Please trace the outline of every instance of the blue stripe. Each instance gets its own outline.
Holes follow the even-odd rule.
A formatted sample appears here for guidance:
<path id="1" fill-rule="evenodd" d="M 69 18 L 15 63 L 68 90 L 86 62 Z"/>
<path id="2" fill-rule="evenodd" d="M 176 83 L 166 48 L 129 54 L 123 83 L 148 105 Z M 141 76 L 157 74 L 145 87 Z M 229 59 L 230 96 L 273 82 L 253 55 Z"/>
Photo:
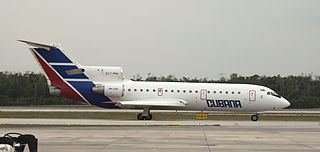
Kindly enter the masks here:
<path id="1" fill-rule="evenodd" d="M 108 103 L 104 103 L 102 102 L 107 102 L 112 101 L 107 97 L 105 96 L 100 94 L 96 94 L 92 92 L 92 89 L 95 85 L 90 81 L 68 81 L 68 83 L 72 85 L 88 102 L 93 105 L 105 108 L 120 108 L 112 104 Z"/>
<path id="2" fill-rule="evenodd" d="M 47 62 L 56 63 L 72 63 L 72 62 L 69 58 L 68 59 L 65 55 L 60 49 L 56 48 L 50 49 L 49 51 L 45 49 L 41 48 L 35 48 L 35 49 Z"/>
<path id="3" fill-rule="evenodd" d="M 79 74 L 69 75 L 66 73 L 66 71 L 74 69 L 78 69 L 78 67 L 77 66 L 73 66 L 59 65 L 52 65 L 53 68 L 65 79 L 88 79 L 88 77 L 83 73 Z"/>

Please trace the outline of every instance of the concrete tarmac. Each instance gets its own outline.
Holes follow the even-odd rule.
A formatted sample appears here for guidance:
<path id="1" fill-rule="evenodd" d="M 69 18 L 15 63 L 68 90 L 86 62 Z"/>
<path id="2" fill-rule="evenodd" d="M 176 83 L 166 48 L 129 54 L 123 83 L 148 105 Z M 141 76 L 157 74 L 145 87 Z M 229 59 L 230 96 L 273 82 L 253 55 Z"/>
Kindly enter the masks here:
<path id="1" fill-rule="evenodd" d="M 142 112 L 142 110 L 128 109 L 108 109 L 91 106 L 87 106 L 61 107 L 41 107 L 33 106 L 35 107 L 29 106 L 22 107 L 10 106 L 0 106 L 0 112 Z M 320 114 L 320 108 L 315 108 L 317 109 L 306 109 L 308 110 L 302 109 L 284 109 L 272 111 L 264 111 L 259 113 L 268 114 Z M 233 114 L 236 112 L 224 111 L 204 111 L 209 113 L 228 114 Z M 151 112 L 171 112 L 175 113 L 176 111 L 177 110 L 151 110 Z M 179 112 L 189 112 L 196 113 L 201 111 L 180 110 L 177 111 Z"/>
<path id="2" fill-rule="evenodd" d="M 145 152 L 150 151 L 155 152 L 166 151 L 189 152 L 217 152 L 251 151 L 300 152 L 320 152 L 320 122 L 288 121 L 260 121 L 256 122 L 246 121 L 136 121 L 94 120 L 88 123 L 102 122 L 102 124 L 127 124 L 122 127 L 110 127 L 106 126 L 102 127 L 54 127 L 48 126 L 44 127 L 30 126 L 0 126 L 0 134 L 4 134 L 8 132 L 18 132 L 26 134 L 34 134 L 39 140 L 39 152 L 103 152 L 107 151 L 116 152 L 132 152 L 130 151 Z M 74 123 L 70 120 L 60 119 L 33 119 L 46 125 L 47 121 L 55 121 L 68 124 L 67 122 Z M 1 124 L 8 124 L 10 119 L 5 119 L 1 118 Z M 147 122 L 150 124 L 162 124 L 163 126 L 147 126 L 143 124 Z M 90 120 L 72 119 L 82 124 Z M 21 119 L 13 119 L 11 123 L 22 121 Z M 139 126 L 127 126 L 132 123 Z M 174 126 L 165 126 L 168 124 Z"/>
<path id="3" fill-rule="evenodd" d="M 255 122 L 253 121 L 230 121 L 208 120 L 195 120 L 173 121 L 164 121 L 142 120 L 117 120 L 95 119 L 50 119 L 28 118 L 0 118 L 0 125 L 56 125 L 54 126 L 63 125 L 72 126 L 76 125 L 89 126 L 169 126 L 173 125 L 173 126 L 177 125 L 184 126 L 213 126 L 236 127 L 273 127 L 275 126 L 280 127 L 301 128 L 320 128 L 320 122 L 316 121 L 259 121 Z"/>

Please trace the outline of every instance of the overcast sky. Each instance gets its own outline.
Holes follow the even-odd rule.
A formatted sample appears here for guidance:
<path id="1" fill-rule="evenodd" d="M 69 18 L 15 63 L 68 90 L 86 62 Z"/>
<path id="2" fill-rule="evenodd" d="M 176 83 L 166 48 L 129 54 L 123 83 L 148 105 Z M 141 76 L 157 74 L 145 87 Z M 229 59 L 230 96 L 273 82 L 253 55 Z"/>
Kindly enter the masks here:
<path id="1" fill-rule="evenodd" d="M 27 45 L 17 42 L 17 39 L 48 43 L 60 43 L 73 58 L 83 65 L 123 66 L 127 79 L 138 73 L 145 75 L 150 72 L 155 76 L 173 74 L 177 76 L 198 77 L 213 79 L 219 78 L 220 73 L 227 76 L 231 73 L 238 73 L 242 75 L 251 75 L 255 74 L 271 76 L 279 74 L 283 76 L 307 73 L 320 74 L 320 0 L 190 0 L 130 0 L 126 1 L 120 0 L 83 1 L 79 0 L 6 0 L 2 0 L 0 7 L 0 52 L 0 71 L 32 71 L 39 72 L 40 69 L 27 49 Z"/>

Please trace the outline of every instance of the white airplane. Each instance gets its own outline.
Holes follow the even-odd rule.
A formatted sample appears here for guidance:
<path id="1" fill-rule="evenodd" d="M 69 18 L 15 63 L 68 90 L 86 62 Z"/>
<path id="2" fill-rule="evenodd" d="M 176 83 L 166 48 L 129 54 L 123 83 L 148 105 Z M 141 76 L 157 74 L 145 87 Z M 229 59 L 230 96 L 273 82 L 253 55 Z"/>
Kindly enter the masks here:
<path id="1" fill-rule="evenodd" d="M 37 43 L 26 41 L 18 40 L 33 46 L 30 50 L 42 68 L 48 81 L 50 94 L 64 97 L 87 104 L 105 108 L 140 109 L 144 111 L 136 116 L 138 120 L 152 120 L 152 115 L 149 110 L 183 110 L 206 111 L 228 111 L 257 112 L 251 116 L 251 121 L 257 121 L 259 117 L 259 112 L 270 110 L 276 110 L 288 107 L 291 104 L 285 99 L 272 90 L 263 86 L 247 84 L 232 84 L 210 83 L 196 83 L 174 82 L 143 82 L 124 79 L 122 67 L 94 66 L 82 66 L 64 53 L 62 48 L 53 44 L 51 45 Z"/>

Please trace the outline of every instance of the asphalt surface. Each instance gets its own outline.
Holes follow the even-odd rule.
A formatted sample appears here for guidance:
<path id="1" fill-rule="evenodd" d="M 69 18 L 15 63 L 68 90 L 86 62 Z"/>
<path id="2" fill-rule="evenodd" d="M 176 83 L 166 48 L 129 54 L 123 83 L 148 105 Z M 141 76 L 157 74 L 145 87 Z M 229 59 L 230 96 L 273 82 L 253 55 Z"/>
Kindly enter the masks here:
<path id="1" fill-rule="evenodd" d="M 256 121 L 258 122 L 250 121 L 223 121 L 201 120 L 196 120 L 174 121 L 167 121 L 133 120 L 117 120 L 95 119 L 52 119 L 24 118 L 0 118 L 0 125 L 57 125 L 68 125 L 70 126 L 75 125 L 96 126 L 100 125 L 105 126 L 169 126 L 173 125 L 188 126 L 214 126 L 237 127 L 274 127 L 272 126 L 283 127 L 297 128 L 316 127 L 316 128 L 320 127 L 320 123 L 317 121 L 301 121 L 303 122 L 297 121 Z"/>
<path id="2" fill-rule="evenodd" d="M 245 152 L 249 151 L 296 152 L 320 152 L 320 121 L 260 121 L 256 122 L 248 121 L 221 121 L 201 120 L 179 121 L 149 121 L 127 120 L 109 120 L 87 119 L 34 119 L 0 118 L 0 135 L 10 132 L 19 132 L 25 134 L 34 134 L 39 140 L 39 152 L 103 152 L 107 151 L 116 152 L 132 152 L 130 151 L 145 152 L 149 151 L 156 152 L 168 151 L 181 152 L 217 152 Z M 91 108 L 52 108 L 42 107 L 36 108 L 32 107 L 28 108 L 22 107 L 0 107 L 0 111 L 20 111 L 67 112 L 136 112 L 142 110 L 111 110 Z M 319 109 L 314 110 L 298 110 L 273 111 L 268 113 L 282 113 L 286 114 L 291 113 L 302 113 L 319 114 Z M 161 112 L 176 112 L 174 111 L 158 111 Z"/>
<path id="3" fill-rule="evenodd" d="M 84 106 L 64 107 L 27 107 L 29 106 L 23 107 L 14 107 L 16 106 L 10 107 L 6 107 L 8 106 L 2 107 L 0 105 L 0 111 L 7 112 L 142 112 L 142 110 L 124 109 L 108 109 L 100 108 L 92 106 Z M 299 109 L 282 109 L 284 110 L 269 111 L 265 111 L 260 113 L 271 114 L 275 114 L 273 113 L 282 114 L 320 114 L 320 109 L 309 109 L 305 110 Z M 152 112 L 176 112 L 176 110 L 152 110 Z M 207 111 L 210 113 L 233 113 L 235 112 L 221 111 Z M 198 111 L 186 111 L 180 110 L 177 112 L 200 112 Z"/>
<path id="4" fill-rule="evenodd" d="M 1 119 L 0 124 L 24 124 L 29 121 L 29 124 L 73 124 L 78 121 L 78 124 L 98 124 L 121 125 L 123 126 L 85 127 L 78 127 L 30 126 L 0 126 L 0 134 L 11 132 L 18 132 L 26 134 L 34 134 L 39 140 L 39 151 L 52 152 L 103 152 L 107 151 L 118 152 L 129 152 L 133 151 L 142 152 L 174 151 L 181 152 L 217 152 L 251 151 L 300 152 L 315 152 L 320 151 L 320 122 L 288 121 L 260 121 L 256 122 L 246 121 L 128 121 L 102 120 L 42 119 Z M 149 126 L 151 125 L 164 125 L 162 126 Z M 139 126 L 129 126 L 134 124 Z"/>

